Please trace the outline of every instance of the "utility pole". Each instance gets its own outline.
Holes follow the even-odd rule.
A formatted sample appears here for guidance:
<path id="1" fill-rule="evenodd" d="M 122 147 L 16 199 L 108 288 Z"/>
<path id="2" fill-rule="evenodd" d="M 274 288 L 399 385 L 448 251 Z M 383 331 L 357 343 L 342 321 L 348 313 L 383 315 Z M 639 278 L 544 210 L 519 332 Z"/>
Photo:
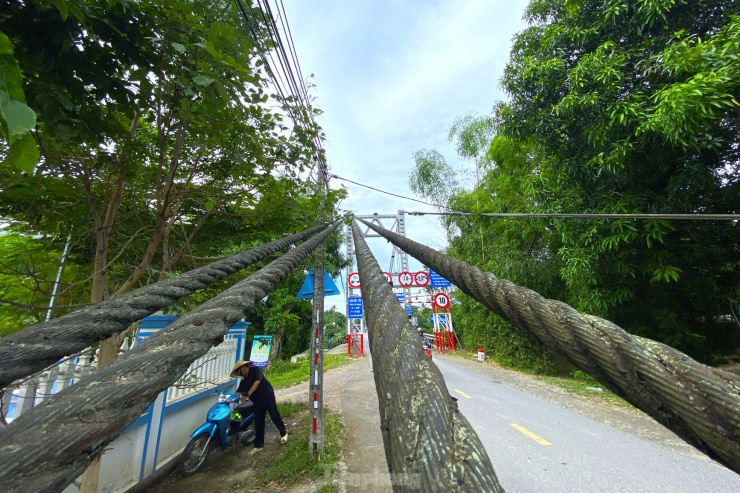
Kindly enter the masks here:
<path id="1" fill-rule="evenodd" d="M 324 334 L 324 248 L 321 244 L 316 250 L 314 268 L 313 309 L 312 318 L 312 327 L 309 394 L 309 453 L 322 455 L 324 447 L 323 380 L 324 356 L 323 346 Z M 325 192 L 328 185 L 323 164 L 318 162 L 318 179 L 320 187 L 320 220 L 324 219 L 323 214 Z"/>

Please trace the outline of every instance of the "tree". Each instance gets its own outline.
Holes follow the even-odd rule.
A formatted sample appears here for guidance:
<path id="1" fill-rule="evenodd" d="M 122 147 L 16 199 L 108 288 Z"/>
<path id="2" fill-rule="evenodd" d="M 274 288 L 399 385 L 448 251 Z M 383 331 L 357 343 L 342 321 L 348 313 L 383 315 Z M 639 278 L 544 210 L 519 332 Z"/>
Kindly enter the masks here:
<path id="1" fill-rule="evenodd" d="M 324 347 L 330 349 L 346 342 L 347 340 L 347 319 L 345 315 L 333 309 L 325 312 L 324 317 Z"/>
<path id="2" fill-rule="evenodd" d="M 553 250 L 553 237 L 545 221 L 537 219 L 521 220 L 502 219 L 474 216 L 480 212 L 537 212 L 541 198 L 537 189 L 538 175 L 532 172 L 540 158 L 534 146 L 492 133 L 492 122 L 490 118 L 468 115 L 456 120 L 449 133 L 450 139 L 454 141 L 460 157 L 473 161 L 476 177 L 469 190 L 458 190 L 450 196 L 445 204 L 452 210 L 470 212 L 470 216 L 447 216 L 443 222 L 448 233 L 448 254 L 516 283 L 531 288 L 549 297 L 563 298 L 563 284 L 559 277 L 559 262 Z M 482 347 L 499 362 L 505 365 L 537 371 L 550 371 L 554 366 L 557 358 L 548 351 L 544 350 L 505 321 L 460 292 L 454 292 L 459 308 L 454 310 L 454 324 L 456 333 L 464 347 Z"/>
<path id="3" fill-rule="evenodd" d="M 548 212 L 652 213 L 738 213 L 740 192 L 737 98 L 740 92 L 737 4 L 717 1 L 675 2 L 580 1 L 536 0 L 530 3 L 525 14 L 531 26 L 516 37 L 502 83 L 511 98 L 494 109 L 497 131 L 513 139 L 533 143 L 543 157 L 536 169 L 541 209 Z M 552 223 L 560 244 L 556 252 L 562 263 L 560 273 L 567 286 L 567 301 L 582 310 L 606 317 L 636 333 L 666 342 L 705 361 L 711 352 L 740 343 L 722 322 L 739 300 L 740 231 L 734 223 L 646 221 L 566 221 Z"/>
<path id="4" fill-rule="evenodd" d="M 8 143 L 0 149 L 0 216 L 11 224 L 17 239 L 73 236 L 74 285 L 84 284 L 89 301 L 97 302 L 194 266 L 194 259 L 216 255 L 240 242 L 239 236 L 250 233 L 285 234 L 314 224 L 316 215 L 331 217 L 337 195 L 330 196 L 321 207 L 307 196 L 312 190 L 300 175 L 322 155 L 313 142 L 323 137 L 318 127 L 307 119 L 313 108 L 291 109 L 292 101 L 279 101 L 286 111 L 303 119 L 287 126 L 281 114 L 269 109 L 257 48 L 266 38 L 265 26 L 256 24 L 243 30 L 238 10 L 227 0 L 124 1 L 120 0 L 4 0 L 0 4 L 0 133 Z M 97 365 L 106 365 L 116 356 L 123 334 L 101 344 Z M 83 480 L 83 491 L 97 491 L 97 471 L 93 465 Z M 34 167 L 29 143 L 40 145 L 41 161 Z M 49 274 L 48 264 L 27 274 L 33 280 Z M 27 296 L 29 289 L 4 293 L 15 298 Z M 21 72 L 27 81 L 23 92 L 19 89 Z M 3 242 L 11 245 L 10 233 L 4 232 Z M 41 294 L 44 282 L 30 288 Z M 5 300 L 5 305 L 18 306 L 14 300 Z"/>
<path id="5" fill-rule="evenodd" d="M 194 259 L 221 255 L 240 241 L 234 237 L 248 235 L 263 238 L 297 231 L 313 224 L 319 202 L 310 197 L 314 190 L 298 176 L 316 153 L 311 139 L 319 130 L 311 124 L 293 128 L 292 137 L 280 114 L 266 110 L 267 99 L 257 62 L 257 50 L 240 20 L 229 2 L 169 2 L 166 8 L 159 2 L 81 2 L 77 15 L 70 17 L 44 1 L 8 2 L 0 15 L 0 24 L 16 47 L 15 55 L 26 76 L 26 97 L 39 114 L 37 136 L 43 152 L 42 161 L 31 175 L 9 166 L 1 167 L 0 215 L 12 221 L 16 234 L 74 236 L 70 262 L 88 266 L 92 273 L 87 299 L 98 301 L 195 265 Z M 325 203 L 330 212 L 339 196 L 334 193 Z"/>

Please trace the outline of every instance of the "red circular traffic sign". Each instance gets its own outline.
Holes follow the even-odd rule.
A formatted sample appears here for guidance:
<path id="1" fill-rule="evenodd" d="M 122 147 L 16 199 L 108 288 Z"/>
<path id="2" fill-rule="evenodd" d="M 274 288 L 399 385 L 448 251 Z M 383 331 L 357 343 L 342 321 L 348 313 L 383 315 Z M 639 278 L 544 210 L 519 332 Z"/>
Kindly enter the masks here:
<path id="1" fill-rule="evenodd" d="M 348 275 L 348 284 L 350 288 L 359 288 L 360 286 L 360 279 L 359 272 L 353 272 Z"/>
<path id="2" fill-rule="evenodd" d="M 450 304 L 450 300 L 448 295 L 444 293 L 439 292 L 434 294 L 432 298 L 435 305 L 439 308 L 448 308 Z"/>
<path id="3" fill-rule="evenodd" d="M 393 284 L 393 282 L 391 274 L 387 272 L 383 272 L 383 274 L 385 277 L 387 282 Z"/>
<path id="4" fill-rule="evenodd" d="M 429 285 L 430 279 L 428 272 L 424 271 L 420 271 L 414 274 L 414 280 L 417 286 L 421 287 L 425 287 Z"/>
<path id="5" fill-rule="evenodd" d="M 411 287 L 414 281 L 414 277 L 410 272 L 406 271 L 403 271 L 399 273 L 398 277 L 398 281 L 401 287 Z"/>

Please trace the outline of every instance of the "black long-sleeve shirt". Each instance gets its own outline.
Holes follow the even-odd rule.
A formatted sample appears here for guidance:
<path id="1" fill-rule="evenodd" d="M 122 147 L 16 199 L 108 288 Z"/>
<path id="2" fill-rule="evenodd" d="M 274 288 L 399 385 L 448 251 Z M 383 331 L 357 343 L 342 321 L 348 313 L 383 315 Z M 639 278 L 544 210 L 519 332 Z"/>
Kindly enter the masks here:
<path id="1" fill-rule="evenodd" d="M 273 388 L 269 381 L 264 377 L 260 368 L 252 366 L 249 370 L 247 375 L 243 378 L 237 389 L 237 393 L 241 394 L 246 396 L 255 381 L 261 381 L 254 392 L 250 397 L 255 406 L 262 407 L 266 407 L 271 401 L 275 401 L 275 397 Z"/>

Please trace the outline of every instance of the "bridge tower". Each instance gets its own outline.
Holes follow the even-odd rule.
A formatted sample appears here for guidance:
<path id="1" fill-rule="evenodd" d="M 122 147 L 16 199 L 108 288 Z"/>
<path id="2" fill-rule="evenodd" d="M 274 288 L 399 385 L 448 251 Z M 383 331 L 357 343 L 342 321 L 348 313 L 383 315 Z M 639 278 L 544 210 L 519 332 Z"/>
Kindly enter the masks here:
<path id="1" fill-rule="evenodd" d="M 404 210 L 399 210 L 397 214 L 393 215 L 374 214 L 370 215 L 355 215 L 356 218 L 360 218 L 370 223 L 397 233 L 402 236 L 406 237 L 405 214 Z M 409 270 L 408 254 L 394 245 L 391 255 L 391 265 L 388 271 L 392 278 L 394 288 L 401 288 L 404 295 L 404 300 L 410 300 L 411 294 L 409 287 L 402 287 L 398 282 L 398 273 Z M 351 226 L 347 226 L 345 232 L 345 251 L 350 264 L 347 272 L 354 272 L 356 267 L 353 238 Z M 364 318 L 358 319 L 350 319 L 348 309 L 347 328 L 348 335 L 366 332 Z M 345 297 L 346 307 L 350 297 L 359 294 L 354 292 L 361 289 L 351 287 L 348 281 Z M 363 239 L 374 237 L 383 238 L 366 226 L 363 231 L 360 223 Z M 394 258 L 400 259 L 400 270 L 392 273 Z"/>

